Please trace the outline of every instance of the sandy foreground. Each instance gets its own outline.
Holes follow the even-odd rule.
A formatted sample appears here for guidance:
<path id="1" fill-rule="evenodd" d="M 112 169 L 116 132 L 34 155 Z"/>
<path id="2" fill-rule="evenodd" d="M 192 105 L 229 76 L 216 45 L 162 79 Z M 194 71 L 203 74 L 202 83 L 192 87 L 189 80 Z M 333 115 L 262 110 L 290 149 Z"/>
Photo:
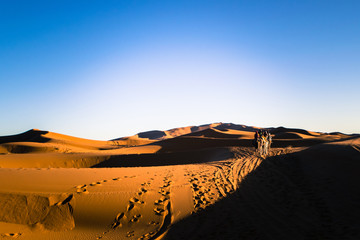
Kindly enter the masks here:
<path id="1" fill-rule="evenodd" d="M 0 238 L 7 239 L 225 239 L 360 239 L 360 146 L 360 136 L 337 133 L 318 133 L 299 129 L 271 128 L 273 143 L 270 155 L 265 159 L 256 155 L 252 146 L 252 138 L 257 128 L 240 125 L 216 123 L 207 125 L 178 128 L 165 131 L 152 131 L 108 141 L 93 141 L 35 129 L 17 135 L 0 137 Z"/>

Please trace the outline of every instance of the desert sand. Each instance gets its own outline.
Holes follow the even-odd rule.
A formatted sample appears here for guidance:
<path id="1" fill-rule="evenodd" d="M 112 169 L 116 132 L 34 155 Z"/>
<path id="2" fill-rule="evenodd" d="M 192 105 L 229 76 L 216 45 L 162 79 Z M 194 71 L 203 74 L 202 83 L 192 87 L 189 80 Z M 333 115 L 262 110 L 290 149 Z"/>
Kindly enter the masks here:
<path id="1" fill-rule="evenodd" d="M 263 158 L 256 155 L 251 143 L 255 132 L 259 128 L 233 124 L 215 123 L 206 125 L 185 127 L 162 131 L 151 131 L 107 141 L 97 141 L 73 137 L 51 132 L 33 129 L 18 135 L 0 137 L 0 237 L 4 239 L 298 239 L 360 239 L 360 173 L 360 135 L 352 134 L 311 132 L 302 129 L 278 128 L 268 128 L 274 138 L 269 157 Z"/>

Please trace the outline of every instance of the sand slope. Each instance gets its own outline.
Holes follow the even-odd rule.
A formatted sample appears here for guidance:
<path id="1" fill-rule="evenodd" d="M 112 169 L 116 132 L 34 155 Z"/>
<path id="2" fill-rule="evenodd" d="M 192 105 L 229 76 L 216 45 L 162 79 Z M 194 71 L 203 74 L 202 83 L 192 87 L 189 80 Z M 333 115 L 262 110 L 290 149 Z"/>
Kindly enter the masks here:
<path id="1" fill-rule="evenodd" d="M 39 239 L 360 239 L 359 202 L 360 191 L 356 184 L 359 180 L 360 160 L 360 136 L 337 133 L 317 133 L 299 129 L 270 128 L 274 141 L 270 155 L 266 160 L 255 155 L 252 145 L 253 134 L 259 128 L 240 125 L 219 123 L 200 126 L 142 133 L 132 136 L 109 141 L 97 141 L 78 138 L 40 130 L 31 130 L 19 135 L 0 137 L 0 239 Z"/>
<path id="2" fill-rule="evenodd" d="M 360 191 L 355 183 L 360 182 L 360 177 L 357 172 L 360 167 L 360 137 L 352 140 L 315 146 L 295 153 L 274 156 L 262 161 L 255 170 L 251 171 L 239 185 L 238 189 L 229 197 L 221 200 L 207 209 L 184 220 L 171 228 L 165 239 L 316 239 L 360 239 L 360 221 L 358 217 L 360 208 L 359 197 Z"/>

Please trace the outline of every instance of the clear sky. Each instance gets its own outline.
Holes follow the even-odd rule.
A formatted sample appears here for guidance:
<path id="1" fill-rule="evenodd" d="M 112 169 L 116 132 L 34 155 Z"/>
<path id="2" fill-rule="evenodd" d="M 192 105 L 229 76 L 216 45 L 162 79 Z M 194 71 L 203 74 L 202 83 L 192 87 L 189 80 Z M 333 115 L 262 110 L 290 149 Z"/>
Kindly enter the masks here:
<path id="1" fill-rule="evenodd" d="M 154 1 L 138 0 L 124 1 L 82 0 L 41 1 L 1 0 L 0 5 L 0 63 L 1 101 L 0 135 L 16 134 L 34 128 L 92 139 L 111 139 L 149 130 L 165 130 L 170 128 L 216 122 L 228 122 L 263 127 L 277 126 L 294 127 L 323 132 L 341 131 L 347 133 L 360 132 L 360 0 L 260 1 L 195 0 L 183 1 Z"/>

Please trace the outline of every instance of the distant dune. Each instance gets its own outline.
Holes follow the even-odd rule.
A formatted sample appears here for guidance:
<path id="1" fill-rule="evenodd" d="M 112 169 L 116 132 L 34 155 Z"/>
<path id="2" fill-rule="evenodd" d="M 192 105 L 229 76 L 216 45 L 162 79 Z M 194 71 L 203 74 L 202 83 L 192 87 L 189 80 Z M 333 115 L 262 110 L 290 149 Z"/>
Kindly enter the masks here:
<path id="1" fill-rule="evenodd" d="M 360 191 L 356 184 L 360 179 L 360 135 L 354 134 L 310 132 L 302 129 L 279 128 L 268 128 L 273 138 L 272 148 L 267 159 L 257 156 L 252 145 L 254 134 L 260 128 L 229 123 L 215 123 L 203 125 L 150 131 L 106 141 L 89 140 L 46 131 L 33 129 L 17 135 L 0 137 L 0 237 L 6 239 L 220 239 L 360 239 L 360 200 Z"/>

